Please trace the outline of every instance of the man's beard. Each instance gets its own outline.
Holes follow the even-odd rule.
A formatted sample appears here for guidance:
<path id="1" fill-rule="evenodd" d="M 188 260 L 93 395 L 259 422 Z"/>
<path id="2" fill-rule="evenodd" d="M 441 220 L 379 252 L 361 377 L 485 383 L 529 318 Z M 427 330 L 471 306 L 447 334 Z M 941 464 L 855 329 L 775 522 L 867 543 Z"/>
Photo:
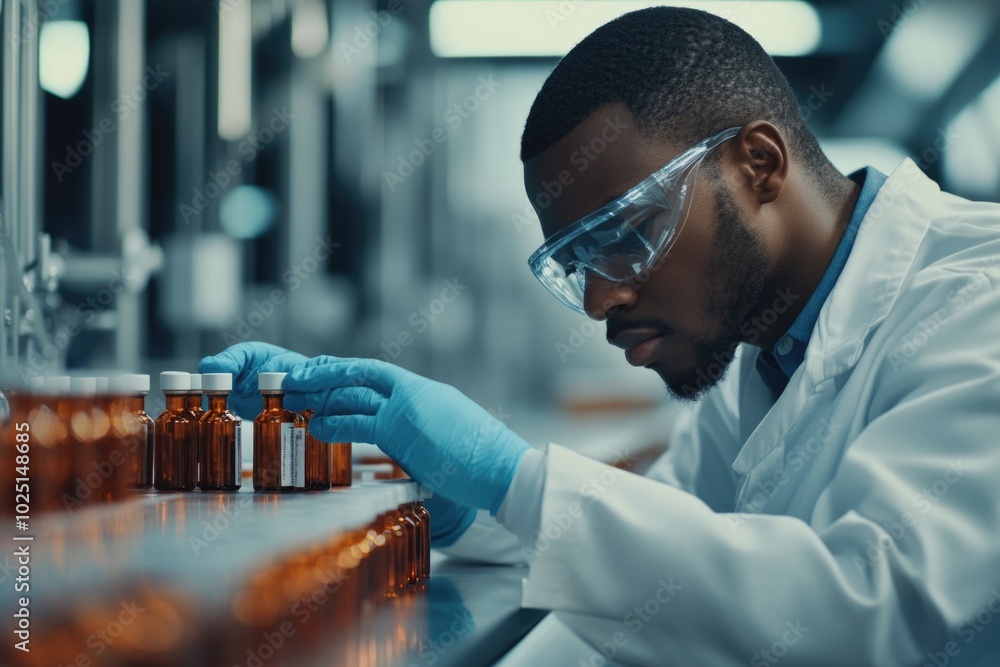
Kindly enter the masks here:
<path id="1" fill-rule="evenodd" d="M 705 299 L 711 319 L 722 322 L 721 332 L 714 337 L 704 334 L 694 338 L 695 364 L 690 370 L 663 378 L 667 388 L 676 398 L 687 401 L 697 401 L 709 390 L 724 379 L 742 339 L 742 329 L 760 300 L 769 266 L 769 259 L 763 243 L 742 219 L 731 193 L 721 183 L 716 196 L 716 212 L 718 221 L 712 254 L 707 265 Z"/>

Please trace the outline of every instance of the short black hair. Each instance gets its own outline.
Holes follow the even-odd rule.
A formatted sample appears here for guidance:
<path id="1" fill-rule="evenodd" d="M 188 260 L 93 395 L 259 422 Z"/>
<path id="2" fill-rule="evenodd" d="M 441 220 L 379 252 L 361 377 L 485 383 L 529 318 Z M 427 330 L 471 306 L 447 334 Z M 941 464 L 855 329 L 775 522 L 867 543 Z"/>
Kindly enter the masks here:
<path id="1" fill-rule="evenodd" d="M 557 143 L 600 107 L 610 103 L 624 103 L 642 133 L 688 147 L 727 128 L 758 119 L 768 120 L 784 133 L 791 151 L 825 182 L 835 172 L 805 120 L 789 82 L 755 38 L 731 22 L 704 11 L 671 7 L 654 7 L 628 13 L 598 28 L 570 51 L 547 78 L 530 109 L 521 142 L 521 160 L 526 161 Z"/>

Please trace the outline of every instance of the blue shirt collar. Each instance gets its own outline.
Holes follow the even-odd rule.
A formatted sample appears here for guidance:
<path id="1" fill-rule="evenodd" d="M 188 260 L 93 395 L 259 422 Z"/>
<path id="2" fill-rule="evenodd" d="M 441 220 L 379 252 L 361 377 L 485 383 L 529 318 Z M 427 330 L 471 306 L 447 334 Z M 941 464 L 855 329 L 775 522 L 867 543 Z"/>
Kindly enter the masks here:
<path id="1" fill-rule="evenodd" d="M 758 358 L 757 367 L 766 383 L 777 396 L 783 391 L 791 377 L 804 360 L 805 351 L 823 305 L 832 291 L 848 259 L 862 221 L 883 184 L 887 181 L 887 176 L 873 167 L 868 167 L 850 174 L 849 178 L 862 188 L 848 225 L 831 261 L 818 286 L 796 319 L 787 331 L 770 351 L 762 351 Z"/>

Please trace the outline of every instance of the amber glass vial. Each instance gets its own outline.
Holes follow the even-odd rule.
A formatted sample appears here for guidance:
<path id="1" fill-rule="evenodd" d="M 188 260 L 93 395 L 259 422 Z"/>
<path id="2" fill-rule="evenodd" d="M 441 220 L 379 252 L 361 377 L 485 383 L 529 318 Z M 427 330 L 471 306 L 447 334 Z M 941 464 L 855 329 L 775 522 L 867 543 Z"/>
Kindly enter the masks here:
<path id="1" fill-rule="evenodd" d="M 196 425 L 186 405 L 186 395 L 190 386 L 190 377 L 188 373 L 180 372 L 163 372 L 160 377 L 161 385 L 166 401 L 166 410 L 155 420 L 155 445 L 154 488 L 161 491 L 189 491 L 195 488 L 197 481 L 196 456 L 195 448 L 196 438 Z"/>
<path id="2" fill-rule="evenodd" d="M 154 420 L 145 412 L 145 398 L 150 389 L 150 376 L 146 374 L 129 374 L 111 378 L 110 385 L 112 396 L 112 431 L 118 439 L 119 445 L 127 454 L 127 483 L 131 488 L 146 489 L 153 487 L 154 429 Z"/>
<path id="3" fill-rule="evenodd" d="M 113 430 L 113 416 L 112 412 L 115 402 L 115 397 L 110 393 L 109 378 L 102 376 L 94 377 L 96 393 L 95 430 L 99 433 L 103 430 L 103 448 L 113 468 L 111 479 L 113 500 L 119 500 L 126 497 L 130 479 L 129 475 L 133 464 L 131 458 L 134 453 L 120 447 L 118 439 Z"/>
<path id="4" fill-rule="evenodd" d="M 191 414 L 196 425 L 200 422 L 201 419 L 205 412 L 203 405 L 202 375 L 198 373 L 190 373 L 190 388 L 185 396 L 185 404 L 188 410 Z M 201 479 L 200 468 L 199 466 L 204 454 L 204 447 L 200 441 L 200 429 L 196 426 L 195 430 L 194 441 L 194 448 L 196 459 L 196 479 Z"/>
<path id="5" fill-rule="evenodd" d="M 239 491 L 242 480 L 241 419 L 228 409 L 228 397 L 232 387 L 232 375 L 228 373 L 208 373 L 201 376 L 202 389 L 208 398 L 209 408 L 199 420 L 198 439 L 201 449 L 201 455 L 199 473 L 199 488 L 206 491 Z"/>
<path id="6" fill-rule="evenodd" d="M 306 460 L 305 485 L 305 490 L 327 490 L 331 488 L 332 459 L 329 449 L 331 445 L 314 437 L 308 430 L 309 422 L 313 414 L 313 410 L 307 410 L 301 413 L 305 421 L 306 432 L 305 439 Z"/>
<path id="7" fill-rule="evenodd" d="M 329 445 L 331 461 L 331 482 L 333 487 L 347 487 L 352 485 L 352 443 L 348 442 L 338 442 Z"/>
<path id="8" fill-rule="evenodd" d="M 133 470 L 129 476 L 130 483 L 137 489 L 148 489 L 153 487 L 153 433 L 155 429 L 153 418 L 146 414 L 146 396 L 149 392 L 149 376 L 144 374 L 123 375 L 120 380 L 116 378 L 116 384 L 123 390 L 121 394 L 123 403 L 122 422 L 129 446 L 134 447 L 135 451 L 131 458 Z"/>
<path id="9" fill-rule="evenodd" d="M 264 372 L 258 374 L 258 386 L 264 402 L 263 411 L 254 419 L 253 468 L 254 491 L 267 492 L 293 491 L 305 487 L 305 438 L 304 419 L 299 415 L 284 409 L 281 383 L 286 373 Z"/>
<path id="10" fill-rule="evenodd" d="M 416 502 L 417 513 L 420 518 L 423 531 L 423 578 L 426 579 L 430 577 L 430 548 L 431 534 L 430 515 L 422 500 Z"/>
<path id="11" fill-rule="evenodd" d="M 70 443 L 71 486 L 73 490 L 70 496 L 81 503 L 100 502 L 110 502 L 118 498 L 116 486 L 116 467 L 110 458 L 109 421 L 98 400 L 96 377 L 72 377 L 70 388 L 70 418 L 68 428 Z"/>
<path id="12" fill-rule="evenodd" d="M 52 464 L 52 475 L 61 481 L 58 491 L 53 494 L 53 501 L 63 495 L 75 499 L 77 495 L 75 481 L 73 477 L 73 445 L 70 429 L 72 418 L 72 399 L 70 395 L 71 379 L 67 376 L 47 376 L 45 380 L 45 389 L 56 418 L 55 428 L 57 437 Z M 65 509 L 64 502 L 53 502 L 53 505 L 61 509 Z M 52 490 L 57 489 L 53 485 Z"/>

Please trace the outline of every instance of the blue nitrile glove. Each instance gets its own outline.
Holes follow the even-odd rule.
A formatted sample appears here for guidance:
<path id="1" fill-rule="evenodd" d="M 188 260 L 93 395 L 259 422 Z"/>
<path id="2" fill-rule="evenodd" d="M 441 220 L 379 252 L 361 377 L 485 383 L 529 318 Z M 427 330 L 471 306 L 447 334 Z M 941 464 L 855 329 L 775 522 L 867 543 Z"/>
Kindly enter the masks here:
<path id="1" fill-rule="evenodd" d="M 427 379 L 382 361 L 319 356 L 293 368 L 284 379 L 285 403 L 290 410 L 313 409 L 316 414 L 310 421 L 310 430 L 318 439 L 329 442 L 357 441 L 375 443 L 412 477 L 429 489 L 460 505 L 491 510 L 494 515 L 503 500 L 522 456 L 531 447 L 497 419 L 453 387 Z"/>
<path id="2" fill-rule="evenodd" d="M 258 372 L 286 372 L 295 366 L 307 360 L 305 356 L 274 345 L 258 342 L 244 342 L 232 346 L 216 355 L 203 358 L 199 363 L 198 369 L 200 373 L 231 373 L 233 377 L 233 387 L 229 400 L 229 407 L 246 420 L 254 419 L 262 410 L 263 402 L 258 389 Z"/>
<path id="3" fill-rule="evenodd" d="M 475 520 L 478 510 L 469 506 L 459 505 L 438 494 L 435 494 L 422 500 L 430 516 L 431 538 L 431 546 L 435 548 L 444 548 L 452 545 L 465 533 Z"/>

